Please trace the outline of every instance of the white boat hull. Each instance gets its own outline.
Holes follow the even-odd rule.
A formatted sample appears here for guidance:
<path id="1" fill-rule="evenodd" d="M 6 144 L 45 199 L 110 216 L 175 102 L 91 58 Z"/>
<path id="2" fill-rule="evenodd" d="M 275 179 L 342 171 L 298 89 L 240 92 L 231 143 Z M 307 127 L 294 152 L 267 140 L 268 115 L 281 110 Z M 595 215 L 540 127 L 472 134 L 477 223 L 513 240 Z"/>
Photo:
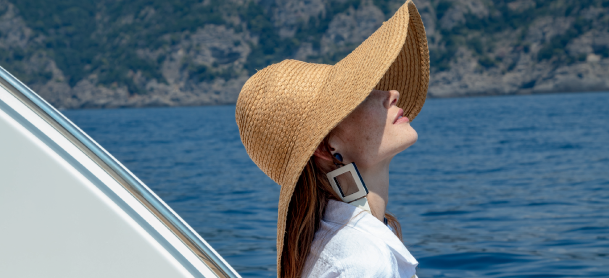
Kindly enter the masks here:
<path id="1" fill-rule="evenodd" d="M 16 93 L 15 87 L 5 81 L 0 86 L 0 211 L 2 222 L 0 230 L 0 277 L 238 277 L 237 273 L 174 212 L 118 162 L 75 126 L 71 126 L 77 131 L 65 129 L 46 114 L 42 114 L 27 98 Z"/>

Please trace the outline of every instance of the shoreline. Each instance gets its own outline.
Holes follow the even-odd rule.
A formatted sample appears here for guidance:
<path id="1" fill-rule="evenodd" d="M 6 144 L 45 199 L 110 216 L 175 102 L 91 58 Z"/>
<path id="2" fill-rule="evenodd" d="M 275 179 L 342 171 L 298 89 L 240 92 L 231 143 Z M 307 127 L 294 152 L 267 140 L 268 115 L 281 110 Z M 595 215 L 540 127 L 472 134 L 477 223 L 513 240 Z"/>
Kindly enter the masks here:
<path id="1" fill-rule="evenodd" d="M 428 99 L 443 99 L 460 98 L 483 97 L 490 97 L 513 96 L 520 96 L 541 95 L 564 94 L 594 93 L 609 93 L 609 90 L 605 89 L 601 90 L 572 91 L 547 91 L 533 92 L 528 89 L 527 90 L 523 90 L 512 93 L 505 94 L 499 93 L 495 93 L 479 94 L 477 93 L 465 94 L 440 96 L 431 94 L 428 93 Z"/>
<path id="2" fill-rule="evenodd" d="M 447 99 L 470 98 L 500 97 L 521 96 L 544 95 L 576 94 L 609 93 L 609 90 L 599 90 L 597 91 L 568 91 L 546 92 L 525 93 L 501 94 L 468 94 L 460 95 L 438 96 L 434 96 L 428 93 L 427 99 Z M 67 109 L 63 108 L 57 108 L 58 110 L 63 111 L 92 110 L 101 110 L 124 109 L 137 109 L 160 108 L 172 108 L 195 107 L 206 107 L 229 106 L 235 105 L 235 102 L 227 102 L 225 103 L 194 105 L 160 105 L 138 106 L 128 106 L 106 107 L 97 107 L 75 108 L 71 108 Z"/>

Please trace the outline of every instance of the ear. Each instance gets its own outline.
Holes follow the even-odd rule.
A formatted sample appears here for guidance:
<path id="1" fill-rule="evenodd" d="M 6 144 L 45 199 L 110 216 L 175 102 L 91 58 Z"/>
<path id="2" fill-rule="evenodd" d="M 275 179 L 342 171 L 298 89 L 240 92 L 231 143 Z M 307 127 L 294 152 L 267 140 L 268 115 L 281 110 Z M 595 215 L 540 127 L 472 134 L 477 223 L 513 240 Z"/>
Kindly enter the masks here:
<path id="1" fill-rule="evenodd" d="M 327 152 L 324 148 L 323 141 L 317 148 L 314 153 L 313 156 L 323 160 L 333 162 L 333 159 L 330 153 Z"/>

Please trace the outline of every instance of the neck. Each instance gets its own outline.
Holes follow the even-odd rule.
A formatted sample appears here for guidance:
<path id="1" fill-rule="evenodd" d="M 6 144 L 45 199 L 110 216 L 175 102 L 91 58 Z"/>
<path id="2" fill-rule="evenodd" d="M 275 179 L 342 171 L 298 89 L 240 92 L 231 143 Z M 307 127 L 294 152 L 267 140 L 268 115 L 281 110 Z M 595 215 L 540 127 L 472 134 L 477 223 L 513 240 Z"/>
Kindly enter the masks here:
<path id="1" fill-rule="evenodd" d="M 389 161 L 377 164 L 370 167 L 358 168 L 369 192 L 367 196 L 368 202 L 373 215 L 378 219 L 383 222 L 386 208 L 388 201 L 389 173 Z"/>

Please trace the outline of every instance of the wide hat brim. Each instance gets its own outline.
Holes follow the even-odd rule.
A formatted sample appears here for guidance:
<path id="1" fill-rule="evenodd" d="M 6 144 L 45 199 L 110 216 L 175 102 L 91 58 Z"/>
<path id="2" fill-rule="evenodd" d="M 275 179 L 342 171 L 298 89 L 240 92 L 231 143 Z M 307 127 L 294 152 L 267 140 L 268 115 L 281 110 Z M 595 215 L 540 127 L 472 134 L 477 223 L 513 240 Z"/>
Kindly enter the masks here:
<path id="1" fill-rule="evenodd" d="M 294 60 L 286 60 L 260 70 L 247 81 L 240 93 L 236 108 L 236 119 L 242 141 L 248 154 L 260 169 L 281 186 L 278 208 L 277 241 L 277 264 L 279 273 L 289 204 L 299 177 L 304 167 L 323 138 L 364 100 L 373 89 L 400 91 L 400 97 L 397 105 L 404 110 L 404 115 L 413 121 L 425 102 L 429 80 L 429 55 L 423 22 L 413 2 L 408 0 L 393 16 L 350 54 L 333 66 L 329 65 L 308 63 Z"/>

